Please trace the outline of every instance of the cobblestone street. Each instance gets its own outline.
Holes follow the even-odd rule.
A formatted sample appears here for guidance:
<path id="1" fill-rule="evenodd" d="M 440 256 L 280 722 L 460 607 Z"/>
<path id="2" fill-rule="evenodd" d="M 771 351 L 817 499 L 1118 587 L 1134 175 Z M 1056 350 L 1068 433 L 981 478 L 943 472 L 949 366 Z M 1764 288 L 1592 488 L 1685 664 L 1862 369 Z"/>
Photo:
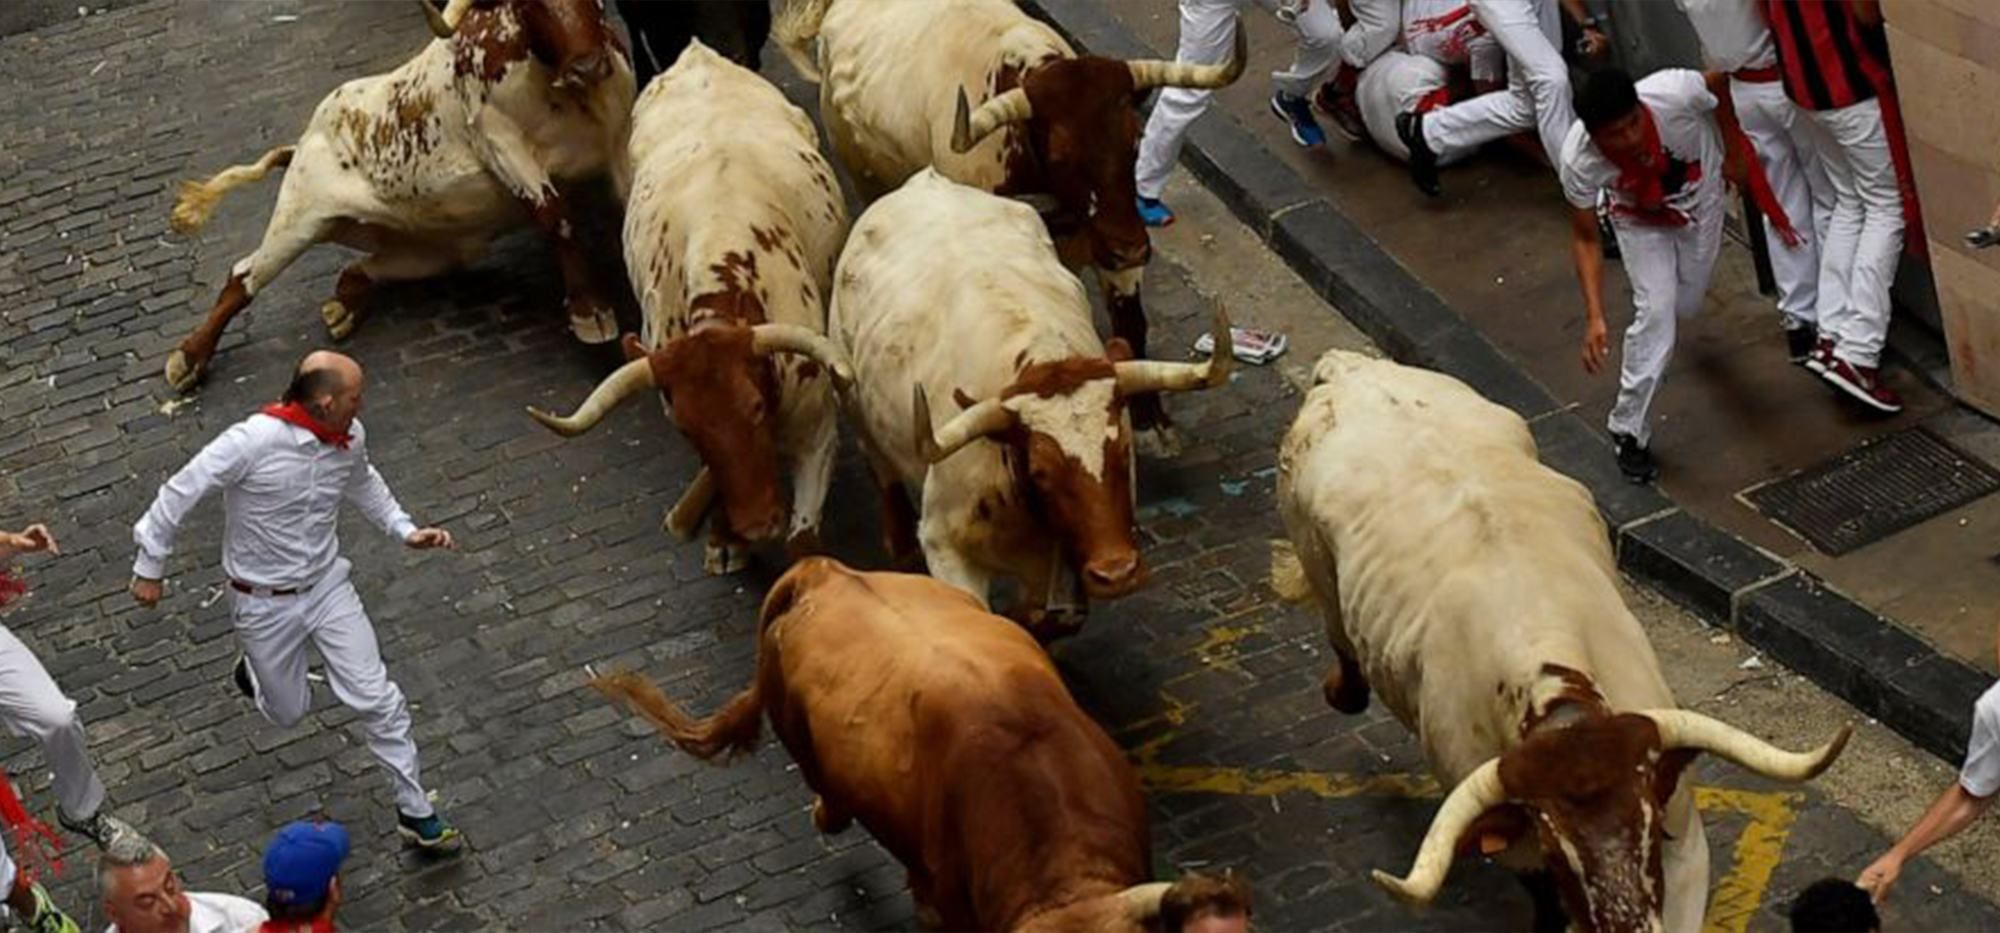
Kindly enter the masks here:
<path id="1" fill-rule="evenodd" d="M 626 406 L 588 436 L 566 441 L 534 425 L 523 406 L 565 407 L 582 398 L 618 360 L 616 346 L 583 347 L 566 330 L 554 260 L 533 235 L 507 238 L 473 272 L 388 289 L 342 348 L 367 368 L 370 455 L 412 516 L 458 534 L 459 553 L 408 552 L 350 512 L 343 543 L 393 675 L 410 699 L 427 779 L 468 841 L 463 855 L 433 862 L 401 848 L 385 780 L 345 708 L 320 686 L 313 715 L 293 730 L 268 725 L 229 683 L 235 648 L 219 564 L 222 504 L 208 501 L 178 542 L 165 602 L 145 611 L 127 596 L 132 525 L 167 475 L 225 427 L 278 395 L 301 354 L 329 343 L 317 311 L 350 253 L 321 245 L 292 266 L 229 328 L 206 384 L 183 405 L 160 376 L 163 362 L 262 231 L 279 177 L 235 194 L 198 238 L 167 231 L 173 187 L 291 140 L 322 96 L 346 79 L 395 67 L 430 39 L 411 4 L 158 0 L 0 40 L 0 527 L 46 520 L 64 545 L 63 557 L 23 562 L 35 594 L 7 619 L 81 707 L 114 811 L 165 846 L 191 889 L 260 895 L 259 849 L 281 823 L 324 808 L 355 833 L 340 920 L 350 929 L 909 929 L 915 924 L 901 869 L 856 828 L 827 838 L 811 828 L 806 786 L 775 742 L 733 764 L 709 766 L 677 752 L 584 686 L 584 669 L 641 668 L 698 711 L 711 709 L 750 677 L 755 612 L 782 556 L 774 549 L 744 575 L 704 576 L 700 544 L 663 535 L 659 523 L 698 461 L 653 404 Z M 1439 795 L 1408 733 L 1378 705 L 1362 718 L 1333 713 L 1318 690 L 1329 655 L 1318 620 L 1281 605 L 1266 584 L 1277 441 L 1298 404 L 1284 367 L 1244 367 L 1226 389 L 1171 400 L 1191 444 L 1181 459 L 1140 464 L 1141 530 L 1154 581 L 1138 595 L 1095 608 L 1083 634 L 1054 652 L 1073 691 L 1138 761 L 1153 807 L 1156 870 L 1235 867 L 1255 884 L 1259 925 L 1268 930 L 1526 928 L 1528 897 L 1501 869 L 1463 861 L 1430 911 L 1411 914 L 1368 882 L 1370 868 L 1406 869 Z M 1792 893 L 1829 872 L 1851 877 L 1888 839 L 1817 785 L 1781 788 L 1705 760 L 1697 772 L 1715 863 L 1711 929 L 1777 929 Z M 1189 208 L 1146 275 L 1157 356 L 1177 353 L 1201 332 L 1226 254 L 1191 245 L 1205 219 L 1192 191 L 1177 191 Z M 1904 928 L 2000 928 L 2000 909 L 1926 860 L 1910 866 L 1894 916 Z M 836 557 L 882 567 L 873 487 L 847 437 L 824 536 Z M 1306 366 L 1318 304 L 1261 309 L 1230 297 L 1240 320 L 1294 334 L 1286 366 Z M 69 835 L 69 868 L 52 892 L 89 929 L 101 929 L 87 845 Z M 6 764 L 35 812 L 54 817 L 47 773 L 29 742 L 5 739 Z M 592 231 L 605 276 L 619 275 L 613 213 L 600 209 Z M 1697 626 L 1651 595 L 1637 594 L 1649 625 Z M 1690 635 L 1712 666 L 1734 677 L 1735 654 Z M 1218 251 L 1241 238 L 1217 208 Z M 1845 710 L 1813 690 L 1814 718 Z M 811 111 L 812 93 L 790 80 L 786 89 Z"/>

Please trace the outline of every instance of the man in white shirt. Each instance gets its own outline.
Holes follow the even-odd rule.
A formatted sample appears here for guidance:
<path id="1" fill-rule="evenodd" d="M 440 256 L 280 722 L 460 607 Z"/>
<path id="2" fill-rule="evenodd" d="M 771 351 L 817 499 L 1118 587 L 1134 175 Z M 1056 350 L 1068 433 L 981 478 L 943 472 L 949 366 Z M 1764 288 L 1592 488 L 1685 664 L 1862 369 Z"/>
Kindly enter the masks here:
<path id="1" fill-rule="evenodd" d="M 1413 184 L 1433 198 L 1441 193 L 1437 176 L 1437 154 L 1456 149 L 1470 149 L 1526 129 L 1536 128 L 1551 164 L 1559 164 L 1565 137 L 1574 118 L 1568 68 L 1560 51 L 1561 26 L 1558 0 L 1470 0 L 1474 15 L 1506 52 L 1509 86 L 1429 113 L 1410 113 L 1398 118 L 1398 131 L 1411 155 L 1408 163 Z M 1581 0 L 1559 0 L 1583 26 L 1582 52 L 1593 57 L 1608 43 L 1597 18 L 1585 11 Z"/>
<path id="2" fill-rule="evenodd" d="M 230 894 L 186 892 L 165 853 L 156 845 L 135 831 L 115 835 L 99 860 L 98 878 L 105 917 L 111 922 L 105 933 L 244 933 L 261 925 L 269 916 L 257 902 Z"/>
<path id="3" fill-rule="evenodd" d="M 272 723 L 288 727 L 301 720 L 310 706 L 306 646 L 317 647 L 336 697 L 358 713 L 372 751 L 391 773 L 398 810 L 398 832 L 425 849 L 456 847 L 458 833 L 436 813 L 421 783 L 406 701 L 382 662 L 375 632 L 349 579 L 350 562 L 339 556 L 336 525 L 341 500 L 352 501 L 376 526 L 413 549 L 453 548 L 452 535 L 439 528 L 417 528 L 367 458 L 365 429 L 356 418 L 362 402 L 362 370 L 352 359 L 324 350 L 303 359 L 281 404 L 271 405 L 222 433 L 162 487 L 155 501 L 136 526 L 133 595 L 142 605 L 154 606 L 161 597 L 165 565 L 178 530 L 189 512 L 211 491 L 223 489 L 227 516 L 223 560 L 232 597 L 232 614 L 242 650 L 234 674 L 238 687 Z"/>
<path id="4" fill-rule="evenodd" d="M 1610 193 L 1612 222 L 1632 290 L 1633 318 L 1625 333 L 1620 389 L 1608 421 L 1621 471 L 1633 483 L 1651 482 L 1658 474 L 1649 446 L 1648 409 L 1673 352 L 1677 319 L 1692 317 L 1702 306 L 1720 242 L 1725 198 L 1724 173 L 1739 178 L 1743 166 L 1727 162 L 1724 140 L 1739 133 L 1726 95 L 1718 96 L 1723 77 L 1670 68 L 1634 82 L 1620 70 L 1596 72 L 1575 99 L 1578 118 L 1565 139 L 1558 164 L 1565 196 L 1573 208 L 1572 253 L 1584 295 L 1587 323 L 1581 358 L 1588 373 L 1599 372 L 1609 352 L 1602 296 L 1602 256 L 1595 210 L 1601 191 Z"/>
<path id="5" fill-rule="evenodd" d="M 1778 305 L 1792 363 L 1805 365 L 1818 339 L 1819 245 L 1828 228 L 1835 202 L 1835 190 L 1818 155 L 1812 119 L 1786 96 L 1773 39 L 1758 0 L 1675 0 L 1696 30 L 1709 70 L 1729 73 L 1729 94 L 1740 125 L 1751 142 L 1774 197 L 1797 232 L 1797 243 L 1788 245 L 1773 218 L 1764 217 L 1772 273 L 1779 290 Z"/>
<path id="6" fill-rule="evenodd" d="M 1285 121 L 1295 142 L 1302 147 L 1318 147 L 1324 143 L 1324 131 L 1313 117 L 1308 96 L 1316 79 L 1339 59 L 1342 28 L 1332 0 L 1179 0 L 1178 63 L 1221 65 L 1232 55 L 1241 8 L 1254 1 L 1298 32 L 1298 45 L 1291 68 L 1272 73 L 1274 92 L 1269 104 L 1276 117 Z M 1176 215 L 1159 199 L 1181 151 L 1188 127 L 1208 109 L 1214 92 L 1207 89 L 1168 87 L 1159 92 L 1141 138 L 1134 172 L 1140 217 L 1150 227 L 1171 225 Z"/>

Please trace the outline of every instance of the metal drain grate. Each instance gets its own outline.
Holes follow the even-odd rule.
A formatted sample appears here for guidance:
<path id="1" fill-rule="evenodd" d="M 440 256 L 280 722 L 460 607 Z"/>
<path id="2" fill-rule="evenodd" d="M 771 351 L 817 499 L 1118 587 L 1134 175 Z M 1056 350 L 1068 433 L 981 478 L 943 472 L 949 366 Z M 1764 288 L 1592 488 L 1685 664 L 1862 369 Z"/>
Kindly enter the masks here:
<path id="1" fill-rule="evenodd" d="M 1823 554 L 1839 556 L 2000 490 L 2000 472 L 1964 453 L 1923 428 L 1913 428 L 1878 438 L 1820 465 L 1745 492 L 1743 497 L 1763 515 L 1803 538 Z"/>

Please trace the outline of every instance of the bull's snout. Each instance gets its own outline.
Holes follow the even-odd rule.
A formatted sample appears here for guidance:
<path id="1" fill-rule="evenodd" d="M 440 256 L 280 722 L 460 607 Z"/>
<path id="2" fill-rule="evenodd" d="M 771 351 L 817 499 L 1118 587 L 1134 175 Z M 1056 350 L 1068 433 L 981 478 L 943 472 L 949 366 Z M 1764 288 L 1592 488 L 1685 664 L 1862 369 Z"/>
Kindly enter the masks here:
<path id="1" fill-rule="evenodd" d="M 591 86 L 608 78 L 613 70 L 612 60 L 608 53 L 600 50 L 572 60 L 563 68 L 562 82 L 571 86 Z"/>
<path id="2" fill-rule="evenodd" d="M 1083 570 L 1083 580 L 1087 594 L 1093 599 L 1104 599 L 1125 596 L 1138 589 L 1145 581 L 1146 571 L 1136 550 L 1105 556 L 1087 562 Z"/>

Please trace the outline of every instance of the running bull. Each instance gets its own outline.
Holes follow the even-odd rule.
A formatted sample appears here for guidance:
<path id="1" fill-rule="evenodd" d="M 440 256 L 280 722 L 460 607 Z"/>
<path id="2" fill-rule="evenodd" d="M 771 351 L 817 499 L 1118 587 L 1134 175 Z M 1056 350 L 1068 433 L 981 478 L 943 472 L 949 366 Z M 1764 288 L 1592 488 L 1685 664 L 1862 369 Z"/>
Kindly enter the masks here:
<path id="1" fill-rule="evenodd" d="M 864 212 L 840 258 L 828 328 L 855 372 L 850 405 L 884 501 L 884 526 L 891 554 L 904 561 L 920 546 L 932 575 L 965 588 L 985 604 L 991 579 L 1005 574 L 1025 582 L 1030 603 L 1021 621 L 1042 636 L 1062 635 L 1079 623 L 1084 599 L 1125 596 L 1144 583 L 1146 571 L 1135 542 L 1132 431 L 1124 407 L 1137 394 L 1211 388 L 1226 382 L 1232 359 L 1228 325 L 1219 308 L 1213 325 L 1218 350 L 1201 364 L 1136 360 L 1123 339 L 1100 340 L 1082 283 L 1060 263 L 1048 233 L 1032 208 L 924 170 Z M 955 402 L 959 412 L 934 421 L 931 406 Z M 910 497 L 921 504 L 919 524 Z"/>
<path id="2" fill-rule="evenodd" d="M 1077 53 L 1052 28 L 1027 16 L 1009 0 L 797 0 L 780 11 L 772 30 L 777 44 L 803 75 L 820 83 L 821 115 L 836 154 L 849 170 L 863 198 L 871 200 L 895 189 L 918 171 L 933 166 L 948 178 L 1002 195 L 1032 197 L 1048 206 L 1046 221 L 1067 255 L 1086 253 L 1104 285 L 1113 329 L 1141 359 L 1146 356 L 1147 323 L 1140 297 L 1141 276 L 1151 250 L 1137 207 L 1133 172 L 1140 128 L 1135 105 L 1149 89 L 1165 86 L 1217 88 L 1239 77 L 1246 55 L 1242 30 L 1228 65 L 1202 66 L 1151 60 L 1122 61 Z M 1156 395 L 1133 397 L 1132 418 L 1149 453 L 1171 455 L 1180 446 Z"/>
<path id="3" fill-rule="evenodd" d="M 1201 876 L 1187 875 L 1173 885 L 1148 881 L 1152 864 L 1147 812 L 1136 773 L 1122 752 L 1072 698 L 1046 653 L 1018 627 L 987 612 L 965 592 L 923 575 L 856 572 L 828 558 L 811 558 L 797 564 L 773 585 L 760 614 L 756 668 L 750 685 L 707 719 L 693 719 L 641 674 L 621 673 L 593 681 L 593 686 L 643 715 L 683 751 L 704 759 L 755 750 L 766 718 L 814 794 L 812 822 L 821 833 L 839 833 L 857 819 L 906 869 L 919 920 L 926 929 L 1139 932 L 1158 917 L 1162 904 L 1201 884 Z M 1243 931 L 1247 912 L 1242 903 L 1217 905 L 1218 930 Z"/>
<path id="4" fill-rule="evenodd" d="M 185 182 L 171 217 L 175 230 L 191 233 L 205 224 L 224 193 L 287 167 L 262 243 L 236 264 L 207 318 L 168 358 L 165 377 L 179 391 L 189 391 L 204 375 L 227 323 L 287 266 L 316 242 L 335 242 L 370 254 L 345 268 L 321 316 L 336 341 L 349 335 L 377 283 L 433 276 L 475 260 L 493 236 L 530 218 L 550 242 L 561 269 L 571 330 L 585 343 L 608 343 L 619 335 L 613 312 L 593 286 L 567 201 L 555 185 L 603 174 L 624 148 L 636 88 L 625 50 L 606 22 L 599 0 L 452 0 L 443 12 L 420 0 L 436 39 L 395 71 L 346 82 L 322 100 L 296 144 L 271 149 L 254 164 L 232 167 L 203 182 Z M 622 199 L 625 181 L 613 178 Z"/>
<path id="5" fill-rule="evenodd" d="M 1273 584 L 1281 596 L 1318 605 L 1338 659 L 1324 684 L 1330 705 L 1346 713 L 1362 712 L 1372 689 L 1417 736 L 1438 779 L 1451 787 L 1405 879 L 1376 872 L 1376 881 L 1408 903 L 1433 899 L 1460 849 L 1496 854 L 1516 870 L 1547 869 L 1531 878 L 1539 929 L 1560 929 L 1565 911 L 1577 930 L 1699 930 L 1708 896 L 1709 851 L 1685 769 L 1704 750 L 1773 780 L 1802 781 L 1822 773 L 1844 748 L 1851 726 L 1814 751 L 1793 754 L 1676 703 L 1645 634 L 1622 600 L 1607 531 L 1584 487 L 1541 464 L 1525 421 L 1450 377 L 1340 350 L 1319 359 L 1312 387 L 1280 448 L 1278 504 L 1289 538 L 1274 549 Z"/>
<path id="6" fill-rule="evenodd" d="M 817 550 L 819 521 L 833 471 L 837 439 L 836 382 L 852 379 L 839 352 L 826 335 L 825 295 L 849 224 L 842 197 L 810 119 L 772 84 L 694 40 L 671 68 L 648 86 L 635 107 L 629 156 L 632 187 L 624 218 L 625 261 L 643 312 L 642 335 L 625 337 L 627 363 L 601 383 L 572 416 L 560 418 L 529 408 L 535 419 L 566 437 L 587 431 L 622 400 L 657 387 L 673 422 L 698 450 L 704 466 L 667 523 L 678 534 L 690 531 L 719 490 L 723 514 L 712 519 L 706 566 L 714 574 L 740 569 L 746 542 L 773 537 L 786 528 L 780 461 L 793 477 L 789 540 L 794 554 Z"/>

